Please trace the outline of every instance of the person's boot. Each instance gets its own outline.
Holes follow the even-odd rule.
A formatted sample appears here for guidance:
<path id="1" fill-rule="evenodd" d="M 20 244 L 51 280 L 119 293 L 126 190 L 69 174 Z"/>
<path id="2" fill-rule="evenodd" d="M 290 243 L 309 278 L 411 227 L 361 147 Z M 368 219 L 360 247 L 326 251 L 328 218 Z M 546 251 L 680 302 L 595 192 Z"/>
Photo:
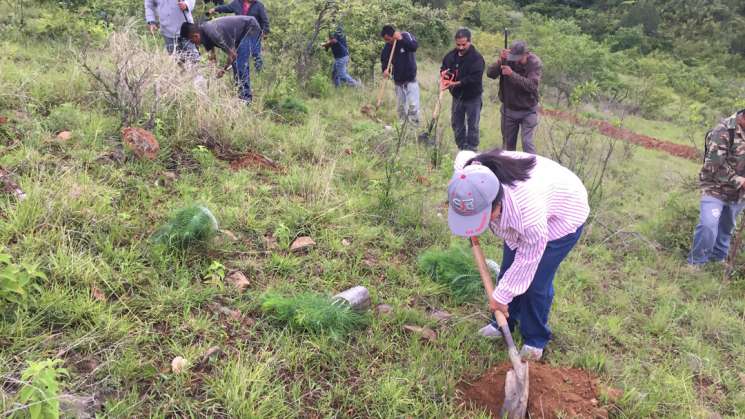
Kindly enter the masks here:
<path id="1" fill-rule="evenodd" d="M 528 345 L 523 345 L 519 353 L 521 358 L 525 361 L 538 361 L 541 359 L 543 352 L 543 348 L 538 348 Z"/>
<path id="2" fill-rule="evenodd" d="M 502 337 L 502 333 L 495 327 L 490 323 L 485 326 L 481 328 L 478 332 L 479 335 L 488 339 L 497 339 Z"/>

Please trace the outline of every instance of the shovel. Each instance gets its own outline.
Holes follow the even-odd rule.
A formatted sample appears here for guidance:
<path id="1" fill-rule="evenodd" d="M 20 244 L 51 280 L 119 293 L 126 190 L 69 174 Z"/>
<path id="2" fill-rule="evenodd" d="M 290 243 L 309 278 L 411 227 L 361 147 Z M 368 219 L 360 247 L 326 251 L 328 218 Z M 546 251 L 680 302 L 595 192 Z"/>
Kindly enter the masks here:
<path id="1" fill-rule="evenodd" d="M 387 79 L 392 77 L 391 71 L 392 69 L 392 62 L 396 49 L 397 39 L 394 39 L 389 57 L 387 66 L 388 78 L 383 78 L 381 81 L 379 91 L 377 98 L 376 103 L 374 110 L 373 111 L 372 106 L 368 105 L 364 105 L 361 110 L 362 114 L 366 114 L 372 117 L 375 111 L 380 108 L 383 99 L 384 91 L 385 86 Z"/>
<path id="2" fill-rule="evenodd" d="M 505 398 L 500 413 L 500 417 L 512 419 L 523 419 L 526 414 L 529 390 L 529 372 L 528 363 L 521 360 L 511 335 L 507 321 L 502 312 L 496 310 L 495 315 L 497 323 L 507 345 L 509 357 L 513 368 L 507 372 L 505 383 Z M 479 241 L 478 237 L 474 236 L 471 240 L 472 249 L 488 298 L 492 298 L 493 290 L 493 285 Z"/>
<path id="3" fill-rule="evenodd" d="M 429 145 L 433 144 L 432 134 L 437 124 L 441 106 L 442 99 L 445 91 L 446 90 L 440 89 L 439 95 L 436 103 L 434 109 L 432 118 L 430 122 L 426 131 L 421 133 L 418 137 L 418 140 L 425 143 Z"/>

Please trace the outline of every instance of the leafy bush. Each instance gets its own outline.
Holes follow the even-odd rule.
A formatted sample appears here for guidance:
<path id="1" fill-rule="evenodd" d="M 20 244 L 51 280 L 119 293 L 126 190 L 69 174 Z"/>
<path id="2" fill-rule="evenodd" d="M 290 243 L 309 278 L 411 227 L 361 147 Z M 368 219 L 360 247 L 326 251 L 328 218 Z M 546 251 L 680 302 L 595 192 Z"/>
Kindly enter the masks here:
<path id="1" fill-rule="evenodd" d="M 26 306 L 30 290 L 41 290 L 36 281 L 46 279 L 45 274 L 38 270 L 36 266 L 25 264 L 18 265 L 13 263 L 10 255 L 0 252 L 0 303 L 3 307 L 7 307 L 11 305 L 20 306 Z"/>
<path id="2" fill-rule="evenodd" d="M 176 213 L 167 224 L 161 227 L 154 235 L 155 240 L 171 248 L 178 249 L 182 249 L 194 244 L 204 244 L 213 238 L 218 233 L 218 223 L 216 219 L 209 209 L 201 205 L 195 205 L 180 210 Z"/>
<path id="3" fill-rule="evenodd" d="M 308 81 L 306 84 L 306 90 L 309 96 L 316 98 L 325 98 L 330 94 L 332 87 L 331 83 L 328 76 L 320 72 L 316 72 Z"/>
<path id="4" fill-rule="evenodd" d="M 29 361 L 28 366 L 21 374 L 21 379 L 24 383 L 18 394 L 17 402 L 27 407 L 15 412 L 12 418 L 51 419 L 60 418 L 59 397 L 59 378 L 68 374 L 66 369 L 59 367 L 64 362 L 59 359 L 49 359 L 37 362 Z"/>
<path id="5" fill-rule="evenodd" d="M 259 298 L 261 311 L 279 321 L 286 323 L 291 327 L 303 331 L 313 333 L 320 333 L 327 332 L 333 335 L 345 335 L 354 330 L 367 325 L 369 320 L 367 316 L 353 311 L 350 306 L 342 301 L 335 301 L 329 297 L 313 293 L 304 293 L 291 296 L 287 296 L 273 291 L 268 291 Z"/>
<path id="6" fill-rule="evenodd" d="M 270 97 L 265 100 L 265 106 L 269 109 L 273 111 L 273 116 L 275 120 L 293 125 L 300 125 L 307 119 L 308 109 L 303 101 L 295 97 L 290 96 L 281 98 L 275 97 Z"/>
<path id="7" fill-rule="evenodd" d="M 462 302 L 474 299 L 483 293 L 483 287 L 479 272 L 472 257 L 470 249 L 465 245 L 454 245 L 447 249 L 439 249 L 435 248 L 427 250 L 419 257 L 418 264 L 421 271 L 427 275 L 435 282 L 448 288 L 457 301 Z"/>
<path id="8" fill-rule="evenodd" d="M 656 217 L 651 222 L 651 232 L 655 240 L 668 249 L 686 254 L 690 249 L 693 232 L 698 220 L 699 214 L 695 207 L 697 201 L 691 200 L 691 195 L 677 192 L 670 195 L 663 207 Z"/>

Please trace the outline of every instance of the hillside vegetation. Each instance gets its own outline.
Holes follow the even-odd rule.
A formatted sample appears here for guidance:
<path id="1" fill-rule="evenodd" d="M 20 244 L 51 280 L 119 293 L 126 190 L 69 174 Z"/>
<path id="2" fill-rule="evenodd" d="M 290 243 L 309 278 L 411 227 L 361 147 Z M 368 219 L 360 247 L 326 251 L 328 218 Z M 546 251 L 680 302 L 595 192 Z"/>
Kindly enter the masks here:
<path id="1" fill-rule="evenodd" d="M 445 191 L 456 150 L 446 111 L 438 123 L 439 150 L 417 143 L 413 128 L 396 123 L 392 86 L 375 120 L 359 110 L 376 99 L 380 23 L 387 20 L 415 33 L 422 46 L 419 56 L 423 116 L 430 116 L 437 96 L 437 69 L 455 28 L 465 23 L 476 28 L 474 43 L 490 61 L 503 42 L 501 29 L 509 25 L 515 38 L 525 38 L 545 61 L 544 102 L 548 106 L 598 118 L 679 143 L 700 146 L 703 131 L 742 104 L 743 74 L 721 70 L 742 59 L 735 47 L 720 60 L 688 59 L 662 42 L 649 50 L 619 47 L 608 39 L 618 35 L 621 4 L 596 16 L 609 19 L 609 38 L 588 30 L 581 6 L 545 11 L 538 3 L 476 2 L 266 0 L 275 30 L 267 42 L 265 72 L 251 76 L 256 98 L 249 108 L 238 101 L 231 80 L 215 78 L 214 68 L 205 62 L 186 72 L 162 51 L 162 40 L 145 32 L 139 2 L 74 0 L 59 2 L 2 2 L 0 10 L 0 165 L 26 194 L 22 200 L 10 193 L 0 193 L 0 413 L 20 417 L 49 417 L 84 400 L 84 410 L 108 417 L 487 417 L 487 413 L 461 403 L 456 387 L 506 359 L 503 343 L 479 339 L 475 333 L 488 320 L 484 298 L 456 295 L 419 268 L 421 253 L 464 244 L 447 229 Z M 640 148 L 546 116 L 535 137 L 538 151 L 577 171 L 591 192 L 592 213 L 584 238 L 559 270 L 551 322 L 555 337 L 547 349 L 546 363 L 590 370 L 602 383 L 599 403 L 614 417 L 744 417 L 745 409 L 745 284 L 740 273 L 724 281 L 720 266 L 696 273 L 686 272 L 684 259 L 698 214 L 697 163 Z M 333 89 L 329 81 L 330 57 L 311 40 L 317 23 L 320 39 L 340 21 L 348 33 L 355 75 L 363 77 L 365 89 Z M 182 209 L 201 204 L 214 214 L 219 230 L 199 232 L 210 241 L 176 246 L 156 234 Z M 355 285 L 366 286 L 374 307 L 360 319 L 343 311 L 288 311 L 285 296 L 323 306 L 329 296 Z M 139 159 L 121 146 L 124 123 L 151 128 L 161 146 L 154 161 Z M 501 145 L 495 82 L 485 79 L 481 150 Z M 486 234 L 481 241 L 488 257 L 499 261 L 502 242 Z M 311 237 L 316 244 L 301 252 L 290 248 L 299 237 Z"/>

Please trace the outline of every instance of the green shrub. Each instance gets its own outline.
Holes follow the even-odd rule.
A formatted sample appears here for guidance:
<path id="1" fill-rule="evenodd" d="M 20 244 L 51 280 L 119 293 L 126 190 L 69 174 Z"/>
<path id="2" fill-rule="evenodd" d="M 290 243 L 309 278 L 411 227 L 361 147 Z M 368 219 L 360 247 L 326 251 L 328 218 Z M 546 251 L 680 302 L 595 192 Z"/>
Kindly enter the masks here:
<path id="1" fill-rule="evenodd" d="M 663 246 L 668 249 L 685 253 L 689 251 L 691 245 L 691 241 L 694 229 L 698 221 L 699 213 L 696 209 L 696 205 L 697 201 L 692 200 L 690 194 L 685 194 L 678 192 L 670 195 L 657 217 L 653 219 L 651 226 L 651 232 L 655 240 Z"/>
<path id="2" fill-rule="evenodd" d="M 309 79 L 306 85 L 306 91 L 309 96 L 316 98 L 323 98 L 328 97 L 332 89 L 332 85 L 330 81 L 328 76 L 320 72 L 317 72 Z"/>
<path id="3" fill-rule="evenodd" d="M 39 291 L 40 287 L 36 282 L 39 280 L 46 280 L 45 274 L 38 270 L 36 266 L 25 264 L 13 264 L 10 255 L 0 252 L 0 307 L 7 308 L 11 306 L 23 306 L 27 305 L 30 291 L 35 290 Z"/>
<path id="4" fill-rule="evenodd" d="M 276 121 L 293 125 L 301 125 L 307 119 L 308 109 L 303 101 L 295 97 L 290 96 L 281 98 L 275 97 L 270 97 L 266 99 L 265 106 L 269 109 L 273 111 L 273 117 Z"/>
<path id="5" fill-rule="evenodd" d="M 75 104 L 71 103 L 64 103 L 54 108 L 45 122 L 45 126 L 51 131 L 55 132 L 65 130 L 75 130 L 85 126 L 87 117 L 86 116 L 87 113 L 81 109 Z"/>
<path id="6" fill-rule="evenodd" d="M 287 296 L 273 291 L 267 291 L 259 297 L 261 311 L 278 321 L 284 322 L 294 329 L 312 333 L 322 333 L 327 332 L 333 335 L 345 335 L 352 331 L 368 324 L 369 320 L 366 315 L 353 311 L 350 306 L 342 301 L 335 301 L 329 297 L 313 293 L 304 293 L 291 296 Z"/>
<path id="7" fill-rule="evenodd" d="M 64 362 L 59 359 L 48 359 L 38 362 L 28 361 L 28 367 L 21 373 L 21 379 L 24 383 L 18 394 L 17 402 L 28 407 L 14 413 L 12 418 L 51 419 L 56 419 L 60 417 L 59 400 L 59 377 L 68 374 L 66 369 L 59 367 Z"/>
<path id="8" fill-rule="evenodd" d="M 456 301 L 461 302 L 472 300 L 483 293 L 483 287 L 479 272 L 472 257 L 470 249 L 465 245 L 453 245 L 447 249 L 439 249 L 435 248 L 425 251 L 419 258 L 418 263 L 420 270 L 435 282 L 448 288 Z"/>
<path id="9" fill-rule="evenodd" d="M 213 238 L 218 233 L 218 223 L 216 219 L 209 209 L 201 205 L 195 205 L 180 210 L 176 212 L 169 222 L 158 230 L 154 236 L 154 240 L 174 249 L 183 249 L 191 245 L 198 244 L 204 244 Z"/>

